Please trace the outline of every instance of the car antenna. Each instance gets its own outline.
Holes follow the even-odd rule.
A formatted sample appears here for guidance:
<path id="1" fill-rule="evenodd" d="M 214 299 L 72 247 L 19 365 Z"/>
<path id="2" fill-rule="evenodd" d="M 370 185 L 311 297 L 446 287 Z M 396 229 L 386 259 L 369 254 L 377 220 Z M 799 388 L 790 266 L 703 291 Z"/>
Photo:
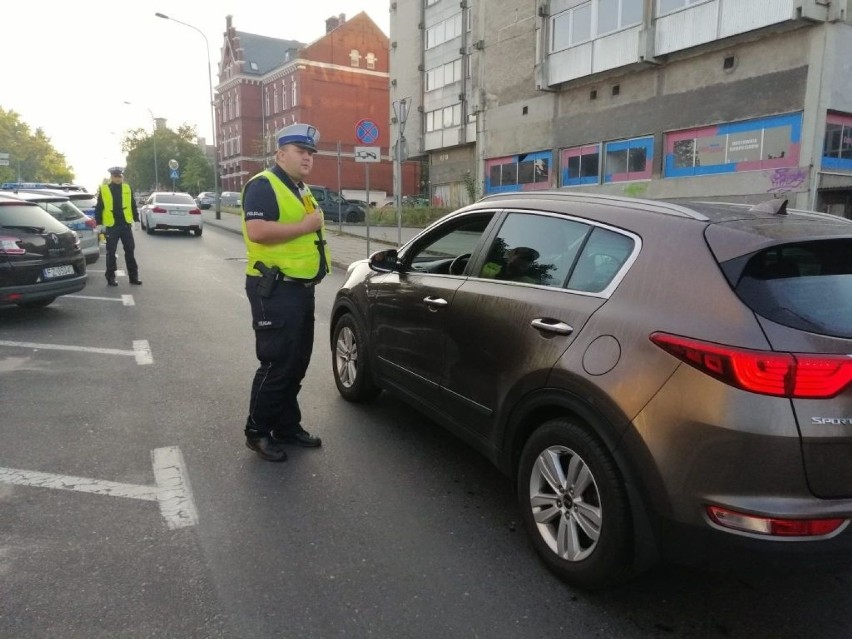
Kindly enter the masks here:
<path id="1" fill-rule="evenodd" d="M 788 199 L 772 199 L 760 203 L 752 207 L 749 212 L 756 213 L 769 213 L 775 215 L 788 215 L 787 210 Z"/>

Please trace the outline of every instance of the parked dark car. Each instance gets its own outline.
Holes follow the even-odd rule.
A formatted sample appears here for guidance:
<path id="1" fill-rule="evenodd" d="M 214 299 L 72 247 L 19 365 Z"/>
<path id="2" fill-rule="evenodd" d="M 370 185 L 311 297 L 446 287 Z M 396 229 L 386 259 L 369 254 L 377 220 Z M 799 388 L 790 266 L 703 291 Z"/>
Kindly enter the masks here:
<path id="1" fill-rule="evenodd" d="M 87 280 L 86 265 L 77 235 L 37 205 L 5 194 L 0 194 L 0 306 L 13 305 L 28 308 L 39 308 L 47 306 L 59 296 L 76 292 L 84 288 Z"/>
<path id="2" fill-rule="evenodd" d="M 325 221 L 328 222 L 335 222 L 358 223 L 364 222 L 366 215 L 365 208 L 357 204 L 351 203 L 341 197 L 339 193 L 326 187 L 317 185 L 309 185 L 310 190 L 323 212 Z"/>
<path id="3" fill-rule="evenodd" d="M 515 481 L 524 525 L 544 563 L 562 578 L 581 587 L 598 588 L 620 581 L 662 559 L 717 565 L 842 565 L 852 554 L 852 228 L 850 219 L 791 209 L 780 199 L 757 205 L 710 203 L 681 204 L 561 192 L 491 195 L 441 219 L 398 250 L 389 248 L 351 266 L 333 307 L 330 332 L 334 378 L 341 396 L 350 401 L 367 401 L 383 389 L 393 391 L 480 451 Z"/>

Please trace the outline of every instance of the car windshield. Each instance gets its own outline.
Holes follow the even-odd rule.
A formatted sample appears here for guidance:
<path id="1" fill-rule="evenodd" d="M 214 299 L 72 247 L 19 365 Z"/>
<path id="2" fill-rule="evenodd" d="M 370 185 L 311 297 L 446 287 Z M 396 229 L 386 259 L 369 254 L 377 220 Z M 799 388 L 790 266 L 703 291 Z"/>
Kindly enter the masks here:
<path id="1" fill-rule="evenodd" d="M 170 204 L 195 205 L 195 201 L 190 195 L 183 193 L 177 193 L 173 194 L 159 194 L 155 196 L 155 202 L 159 204 Z"/>
<path id="2" fill-rule="evenodd" d="M 45 232 L 60 233 L 68 232 L 67 228 L 48 214 L 38 205 L 16 204 L 0 204 L 0 227 L 19 228 L 25 228 L 29 227 L 41 229 Z"/>
<path id="3" fill-rule="evenodd" d="M 852 339 L 852 324 L 849 320 L 852 315 L 852 239 L 837 239 L 790 244 L 762 251 L 751 257 L 735 289 L 738 296 L 756 313 L 779 324 L 820 334 Z"/>
<path id="4" fill-rule="evenodd" d="M 69 193 L 68 196 L 75 206 L 81 209 L 94 209 L 96 204 L 96 197 L 87 193 L 74 194 L 76 193 Z"/>

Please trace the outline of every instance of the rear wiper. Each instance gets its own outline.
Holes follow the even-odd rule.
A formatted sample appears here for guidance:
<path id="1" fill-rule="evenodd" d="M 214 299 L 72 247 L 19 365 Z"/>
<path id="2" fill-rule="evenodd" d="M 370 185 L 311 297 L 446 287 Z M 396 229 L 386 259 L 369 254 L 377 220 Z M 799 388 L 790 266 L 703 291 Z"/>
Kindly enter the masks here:
<path id="1" fill-rule="evenodd" d="M 23 230 L 39 234 L 43 234 L 46 228 L 34 226 L 20 225 L 3 225 L 2 228 Z"/>

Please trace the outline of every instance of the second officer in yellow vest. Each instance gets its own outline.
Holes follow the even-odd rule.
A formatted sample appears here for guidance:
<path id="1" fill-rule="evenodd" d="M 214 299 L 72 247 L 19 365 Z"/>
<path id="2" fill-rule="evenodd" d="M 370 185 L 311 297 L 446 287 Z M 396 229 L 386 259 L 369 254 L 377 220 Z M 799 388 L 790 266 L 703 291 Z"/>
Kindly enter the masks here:
<path id="1" fill-rule="evenodd" d="M 103 227 L 106 238 L 106 279 L 109 286 L 117 286 L 116 277 L 117 264 L 116 253 L 118 242 L 121 241 L 124 251 L 126 266 L 130 284 L 142 285 L 138 275 L 138 265 L 135 258 L 135 243 L 132 231 L 132 226 L 138 227 L 139 217 L 137 206 L 129 185 L 123 182 L 123 169 L 119 167 L 110 167 L 110 180 L 109 184 L 102 184 L 99 190 L 95 210 L 96 223 Z"/>
<path id="2" fill-rule="evenodd" d="M 319 133 L 314 127 L 304 124 L 294 124 L 281 129 L 276 135 L 278 146 L 273 167 L 252 177 L 243 190 L 243 234 L 247 250 L 246 291 L 251 307 L 257 359 L 260 363 L 252 383 L 247 421 L 245 427 L 246 445 L 265 461 L 286 461 L 285 443 L 318 448 L 322 441 L 304 429 L 297 397 L 311 357 L 314 337 L 314 287 L 330 271 L 330 255 L 327 247 L 322 213 L 304 181 L 311 171 Z"/>

